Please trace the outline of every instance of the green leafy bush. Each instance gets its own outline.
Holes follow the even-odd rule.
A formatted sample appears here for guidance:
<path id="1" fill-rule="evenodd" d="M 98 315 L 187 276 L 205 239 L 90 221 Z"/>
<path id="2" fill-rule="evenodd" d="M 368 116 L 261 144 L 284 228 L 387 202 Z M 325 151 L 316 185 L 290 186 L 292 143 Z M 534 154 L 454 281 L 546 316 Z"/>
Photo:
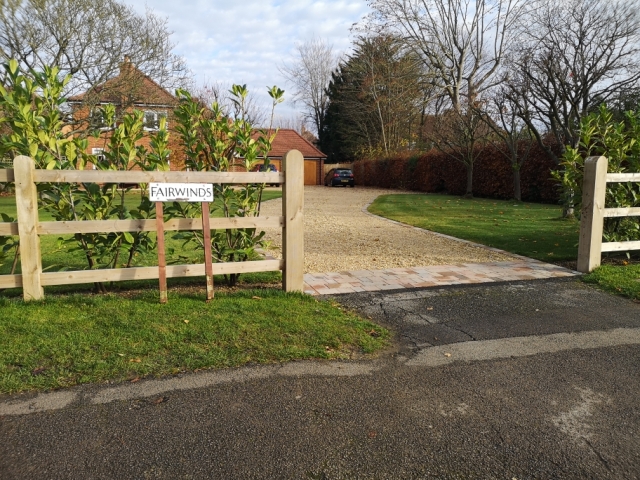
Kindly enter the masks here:
<path id="1" fill-rule="evenodd" d="M 27 155 L 34 159 L 37 169 L 84 169 L 89 161 L 102 170 L 119 170 L 137 168 L 147 171 L 165 167 L 168 154 L 166 126 L 162 125 L 159 131 L 152 135 L 151 150 L 135 144 L 143 136 L 143 113 L 136 111 L 124 114 L 119 125 L 108 132 L 108 146 L 105 150 L 105 162 L 98 162 L 95 156 L 85 154 L 88 145 L 86 135 L 101 136 L 105 131 L 88 132 L 84 135 L 65 133 L 63 107 L 66 101 L 63 91 L 71 76 L 60 79 L 58 68 L 46 68 L 41 72 L 31 72 L 30 77 L 21 72 L 16 61 L 12 60 L 6 66 L 7 86 L 0 86 L 0 109 L 3 113 L 3 133 L 0 137 L 0 156 L 14 158 L 19 155 Z M 44 183 L 38 185 L 40 207 L 58 221 L 103 220 L 111 219 L 148 218 L 153 215 L 149 201 L 142 197 L 138 208 L 128 209 L 124 203 L 126 190 L 115 184 Z M 69 246 L 70 251 L 79 250 L 83 252 L 89 269 L 130 266 L 133 256 L 154 247 L 148 233 L 120 233 L 75 234 L 71 239 L 60 239 L 61 245 Z M 112 125 L 116 108 L 112 105 L 105 105 L 101 112 Z M 120 263 L 123 252 L 127 259 L 125 264 Z M 97 289 L 104 290 L 104 286 L 97 284 Z"/>
<path id="2" fill-rule="evenodd" d="M 7 83 L 0 87 L 0 158 L 12 159 L 19 155 L 29 155 L 40 169 L 84 169 L 90 161 L 98 170 L 168 170 L 169 136 L 165 118 L 160 119 L 158 130 L 152 133 L 144 132 L 144 113 L 136 110 L 120 114 L 116 125 L 116 106 L 109 104 L 101 106 L 98 112 L 105 124 L 115 127 L 85 132 L 66 131 L 64 117 L 65 99 L 63 93 L 71 77 L 59 78 L 58 68 L 48 68 L 25 76 L 14 59 L 5 65 Z M 209 107 L 203 105 L 184 90 L 176 91 L 180 103 L 175 111 L 176 128 L 187 157 L 185 165 L 189 170 L 227 172 L 238 166 L 247 172 L 260 162 L 268 163 L 268 154 L 275 134 L 271 131 L 257 130 L 245 119 L 246 86 L 234 85 L 232 91 L 239 115 L 233 119 L 223 114 L 221 107 L 216 103 Z M 143 184 L 139 204 L 133 207 L 125 205 L 125 195 L 131 189 L 116 184 L 72 183 L 38 184 L 40 206 L 58 221 L 147 219 L 155 217 L 155 208 L 148 198 Z M 116 232 L 109 233 L 76 234 L 71 238 L 58 240 L 61 248 L 83 252 L 89 269 L 130 267 L 136 255 L 156 249 L 156 242 L 149 232 Z M 218 230 L 212 233 L 212 249 L 217 262 L 245 261 L 257 256 L 256 249 L 264 246 L 264 233 L 251 229 Z M 215 194 L 219 201 L 210 208 L 221 208 L 224 217 L 259 215 L 264 184 L 235 186 L 215 185 Z M 175 203 L 165 211 L 169 217 L 200 217 L 200 205 Z M 89 135 L 103 139 L 105 147 L 100 161 L 94 156 L 86 153 Z M 0 237 L 0 262 L 9 256 L 12 249 L 17 249 L 17 241 L 9 237 Z M 197 248 L 203 248 L 202 232 L 181 232 L 177 236 Z M 283 100 L 284 91 L 274 87 L 268 90 L 273 100 L 273 108 Z M 240 276 L 236 274 L 226 278 L 233 286 Z M 148 135 L 149 147 L 143 146 L 139 140 Z M 104 285 L 96 284 L 97 289 L 104 290 Z"/>
<path id="3" fill-rule="evenodd" d="M 245 103 L 248 93 L 246 86 L 234 85 L 231 91 L 240 115 L 232 119 L 223 114 L 221 106 L 214 102 L 209 109 L 204 107 L 185 90 L 178 90 L 179 106 L 175 111 L 176 127 L 187 156 L 186 168 L 196 171 L 230 172 L 236 166 L 245 171 L 250 171 L 260 163 L 269 164 L 268 154 L 276 134 L 270 130 L 256 130 L 245 118 Z M 249 260 L 257 256 L 256 249 L 265 247 L 264 232 L 259 232 L 255 229 L 214 230 L 211 236 L 212 253 L 217 262 L 232 262 Z M 220 200 L 209 207 L 220 209 L 223 217 L 254 217 L 259 215 L 264 184 L 247 184 L 239 185 L 219 184 L 214 186 L 214 196 Z M 199 217 L 201 213 L 199 204 L 174 204 L 166 211 L 176 217 Z M 173 236 L 201 249 L 205 246 L 202 232 L 180 232 Z M 283 100 L 283 91 L 275 86 L 268 91 L 273 101 L 273 108 Z M 226 282 L 233 287 L 237 282 L 239 274 L 225 275 Z"/>
<path id="4" fill-rule="evenodd" d="M 581 208 L 583 176 L 585 159 L 591 156 L 604 156 L 608 158 L 608 173 L 619 173 L 640 172 L 640 111 L 626 112 L 623 121 L 615 122 L 612 113 L 604 104 L 599 110 L 584 118 L 581 123 L 579 144 L 577 148 L 567 147 L 561 161 L 560 169 L 552 172 L 552 176 L 559 182 L 564 193 L 562 198 L 565 208 L 574 207 L 578 216 Z M 603 238 L 608 242 L 620 242 L 640 239 L 640 222 L 638 217 L 605 218 Z M 640 207 L 640 183 L 607 183 L 606 206 L 609 208 Z"/>

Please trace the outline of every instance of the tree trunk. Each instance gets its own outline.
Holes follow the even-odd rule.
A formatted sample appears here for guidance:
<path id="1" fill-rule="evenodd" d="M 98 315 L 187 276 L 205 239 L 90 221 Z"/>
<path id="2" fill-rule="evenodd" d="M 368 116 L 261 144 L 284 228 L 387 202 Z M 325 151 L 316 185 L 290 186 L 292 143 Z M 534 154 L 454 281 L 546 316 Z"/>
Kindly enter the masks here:
<path id="1" fill-rule="evenodd" d="M 574 218 L 575 216 L 574 205 L 575 207 L 575 197 L 573 189 L 568 189 L 567 198 L 565 203 L 563 206 L 562 218 Z"/>
<path id="2" fill-rule="evenodd" d="M 513 173 L 514 175 L 514 197 L 517 201 L 521 201 L 522 200 L 521 195 L 521 176 L 520 169 L 516 168 Z"/>
<path id="3" fill-rule="evenodd" d="M 464 196 L 466 198 L 473 198 L 473 163 L 468 163 L 470 164 L 466 164 L 467 172 L 467 181 L 466 192 Z"/>

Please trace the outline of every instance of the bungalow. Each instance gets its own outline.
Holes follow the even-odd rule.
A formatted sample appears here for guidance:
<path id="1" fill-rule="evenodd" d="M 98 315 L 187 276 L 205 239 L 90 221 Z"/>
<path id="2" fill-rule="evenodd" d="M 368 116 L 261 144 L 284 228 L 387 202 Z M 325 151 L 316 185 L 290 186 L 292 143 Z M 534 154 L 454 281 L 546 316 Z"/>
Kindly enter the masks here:
<path id="1" fill-rule="evenodd" d="M 322 185 L 323 181 L 324 163 L 327 156 L 319 150 L 311 143 L 304 138 L 296 131 L 292 129 L 280 129 L 277 133 L 268 156 L 270 160 L 280 172 L 283 155 L 293 149 L 299 150 L 302 154 L 304 158 L 304 185 Z"/>

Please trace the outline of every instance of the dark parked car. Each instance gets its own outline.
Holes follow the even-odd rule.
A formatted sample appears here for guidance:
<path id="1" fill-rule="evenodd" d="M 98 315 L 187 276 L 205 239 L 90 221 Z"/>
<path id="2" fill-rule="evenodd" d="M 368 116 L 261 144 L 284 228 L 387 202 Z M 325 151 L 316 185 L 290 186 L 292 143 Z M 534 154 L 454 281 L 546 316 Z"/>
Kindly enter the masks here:
<path id="1" fill-rule="evenodd" d="M 253 171 L 256 172 L 279 172 L 274 164 L 270 164 L 267 166 L 263 165 L 265 164 L 261 164 L 254 167 L 253 166 Z M 276 187 L 280 185 L 278 184 L 271 184 L 272 187 Z"/>
<path id="2" fill-rule="evenodd" d="M 326 175 L 324 181 L 324 186 L 347 186 L 354 187 L 354 176 L 352 170 L 348 169 L 331 169 Z"/>

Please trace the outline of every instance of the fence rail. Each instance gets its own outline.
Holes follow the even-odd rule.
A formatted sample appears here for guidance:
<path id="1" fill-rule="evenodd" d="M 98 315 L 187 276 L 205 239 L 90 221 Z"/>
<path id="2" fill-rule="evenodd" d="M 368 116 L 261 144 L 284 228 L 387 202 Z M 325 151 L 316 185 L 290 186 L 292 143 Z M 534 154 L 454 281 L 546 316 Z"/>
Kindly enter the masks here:
<path id="1" fill-rule="evenodd" d="M 640 241 L 612 242 L 602 242 L 604 218 L 615 218 L 635 216 L 640 216 L 640 207 L 614 208 L 605 208 L 606 189 L 607 183 L 640 182 L 640 173 L 607 173 L 608 161 L 607 157 L 588 157 L 585 162 L 580 232 L 577 269 L 581 272 L 588 273 L 601 264 L 601 253 L 606 252 L 618 252 L 636 250 L 640 250 Z"/>
<path id="2" fill-rule="evenodd" d="M 284 172 L 196 172 L 174 171 L 126 171 L 104 170 L 35 170 L 33 177 L 34 182 L 39 183 L 146 183 L 154 182 L 185 183 L 243 184 L 248 183 L 284 183 Z M 0 173 L 0 182 L 15 182 L 15 169 L 2 169 Z"/>
<path id="3" fill-rule="evenodd" d="M 155 219 L 137 220 L 69 221 L 39 221 L 36 183 L 208 183 L 223 184 L 276 183 L 283 184 L 283 216 L 255 217 L 209 218 L 210 229 L 282 228 L 283 248 L 283 260 L 267 260 L 213 264 L 213 274 L 247 273 L 283 270 L 283 288 L 287 291 L 303 291 L 303 269 L 304 259 L 303 226 L 304 161 L 301 152 L 293 150 L 284 155 L 281 172 L 179 172 L 36 170 L 32 158 L 22 156 L 15 159 L 13 169 L 0 170 L 0 182 L 16 182 L 17 223 L 0 223 L 0 235 L 18 235 L 20 239 L 22 275 L 0 275 L 0 288 L 22 288 L 25 300 L 44 298 L 43 286 L 149 279 L 159 279 L 159 266 L 55 272 L 42 272 L 39 236 L 83 233 L 156 231 L 157 223 Z M 206 264 L 172 265 L 166 267 L 166 278 L 205 276 Z M 179 218 L 164 222 L 164 231 L 202 230 L 203 218 Z"/>
<path id="4" fill-rule="evenodd" d="M 155 219 L 138 220 L 134 219 L 121 220 L 75 221 L 53 221 L 39 222 L 36 228 L 38 235 L 54 235 L 79 233 L 83 234 L 108 232 L 139 232 L 156 231 L 157 223 Z M 277 217 L 240 217 L 228 218 L 210 217 L 211 230 L 222 229 L 267 228 L 282 228 L 284 224 L 284 216 Z M 179 218 L 163 222 L 165 231 L 179 231 L 202 230 L 203 222 L 201 218 Z M 19 235 L 18 222 L 0 223 L 0 235 Z"/>

